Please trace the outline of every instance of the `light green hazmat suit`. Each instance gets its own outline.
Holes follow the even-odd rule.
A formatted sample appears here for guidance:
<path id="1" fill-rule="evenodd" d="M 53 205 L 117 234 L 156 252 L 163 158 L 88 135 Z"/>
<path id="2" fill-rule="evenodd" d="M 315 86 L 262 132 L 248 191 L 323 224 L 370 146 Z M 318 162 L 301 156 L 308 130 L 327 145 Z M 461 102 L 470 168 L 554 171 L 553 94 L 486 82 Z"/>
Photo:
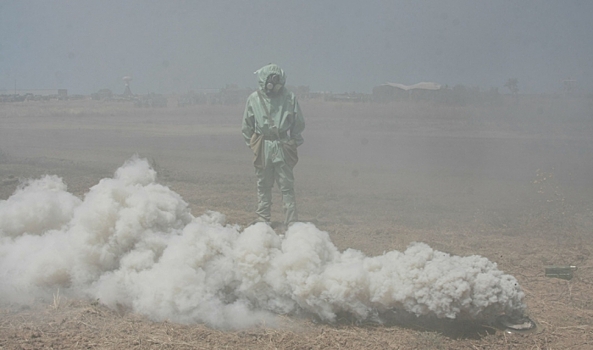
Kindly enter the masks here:
<path id="1" fill-rule="evenodd" d="M 271 222 L 272 190 L 275 181 L 281 190 L 285 216 L 284 224 L 288 225 L 298 220 L 295 198 L 293 168 L 298 159 L 296 150 L 303 142 L 302 132 L 305 126 L 304 119 L 296 98 L 293 93 L 289 91 L 284 87 L 286 80 L 284 71 L 274 64 L 269 64 L 256 71 L 259 81 L 259 89 L 248 97 L 246 104 L 242 125 L 242 134 L 247 145 L 251 147 L 254 152 L 254 163 L 257 180 L 258 206 L 256 212 L 259 220 Z M 280 77 L 277 91 L 270 91 L 266 89 L 266 82 L 269 76 L 275 74 Z"/>

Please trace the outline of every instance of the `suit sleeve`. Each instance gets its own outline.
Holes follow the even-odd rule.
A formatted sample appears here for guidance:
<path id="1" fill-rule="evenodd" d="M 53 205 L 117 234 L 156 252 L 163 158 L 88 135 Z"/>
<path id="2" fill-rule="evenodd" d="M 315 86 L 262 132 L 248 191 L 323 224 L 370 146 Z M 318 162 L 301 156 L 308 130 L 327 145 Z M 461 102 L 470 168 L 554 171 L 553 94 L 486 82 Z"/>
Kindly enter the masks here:
<path id="1" fill-rule="evenodd" d="M 304 140 L 301 134 L 304 130 L 305 124 L 304 118 L 296 97 L 294 97 L 294 114 L 295 116 L 293 124 L 290 129 L 290 138 L 295 140 L 297 146 L 303 145 Z"/>
<path id="2" fill-rule="evenodd" d="M 245 109 L 242 124 L 242 133 L 246 144 L 249 148 L 251 138 L 255 131 L 255 118 L 251 104 L 250 100 L 248 99 Z"/>

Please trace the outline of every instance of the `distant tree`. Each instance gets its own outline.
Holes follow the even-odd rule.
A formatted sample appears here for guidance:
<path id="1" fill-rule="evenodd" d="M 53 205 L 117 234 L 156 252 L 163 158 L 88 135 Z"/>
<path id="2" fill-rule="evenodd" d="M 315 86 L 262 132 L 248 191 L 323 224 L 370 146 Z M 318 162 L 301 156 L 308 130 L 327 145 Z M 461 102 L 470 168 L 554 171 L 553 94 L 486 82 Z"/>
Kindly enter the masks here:
<path id="1" fill-rule="evenodd" d="M 517 95 L 519 91 L 518 83 L 518 79 L 516 78 L 511 78 L 505 83 L 504 87 L 508 88 L 513 95 Z"/>

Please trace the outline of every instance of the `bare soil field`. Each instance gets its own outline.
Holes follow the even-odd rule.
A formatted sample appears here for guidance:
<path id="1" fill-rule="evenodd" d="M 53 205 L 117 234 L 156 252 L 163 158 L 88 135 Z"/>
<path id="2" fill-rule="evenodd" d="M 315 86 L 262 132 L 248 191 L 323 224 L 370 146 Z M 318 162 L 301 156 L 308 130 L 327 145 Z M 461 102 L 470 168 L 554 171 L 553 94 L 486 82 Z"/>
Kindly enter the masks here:
<path id="1" fill-rule="evenodd" d="M 109 308 L 92 300 L 76 300 L 57 294 L 53 302 L 22 306 L 0 303 L 0 349 L 78 348 L 117 349 L 451 349 L 592 349 L 593 345 L 593 100 L 520 96 L 493 106 L 449 106 L 413 101 L 382 104 L 300 101 L 306 122 L 305 142 L 299 149 L 300 162 L 295 169 L 297 203 L 301 219 L 327 232 L 338 249 L 354 248 L 370 256 L 393 250 L 403 251 L 411 242 L 424 242 L 435 249 L 459 256 L 481 255 L 498 264 L 499 269 L 516 277 L 526 295 L 527 313 L 539 326 L 535 333 L 511 333 L 480 322 L 411 317 L 381 324 L 353 322 L 346 317 L 334 323 L 319 322 L 314 318 L 284 317 L 283 325 L 266 325 L 235 331 L 222 331 L 199 324 L 184 325 L 171 322 L 154 322 L 141 315 Z M 229 223 L 246 226 L 255 218 L 256 190 L 250 151 L 239 134 L 243 106 L 206 106 L 176 107 L 172 97 L 168 108 L 154 109 L 137 108 L 125 102 L 78 101 L 0 103 L 0 201 L 9 198 L 22 180 L 53 174 L 63 177 L 69 191 L 80 197 L 101 180 L 109 176 L 135 153 L 150 160 L 161 182 L 182 196 L 195 216 L 211 209 L 225 214 Z M 545 277 L 544 266 L 573 264 L 578 268 L 571 280 Z M 274 190 L 273 220 L 283 220 L 279 190 Z"/>

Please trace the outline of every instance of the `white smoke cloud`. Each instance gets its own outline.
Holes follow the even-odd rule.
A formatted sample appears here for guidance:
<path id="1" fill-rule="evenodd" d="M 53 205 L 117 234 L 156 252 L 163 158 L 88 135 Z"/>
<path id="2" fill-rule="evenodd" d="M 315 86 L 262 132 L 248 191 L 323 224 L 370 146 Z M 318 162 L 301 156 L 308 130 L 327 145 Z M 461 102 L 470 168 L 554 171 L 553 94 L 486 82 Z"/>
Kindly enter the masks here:
<path id="1" fill-rule="evenodd" d="M 361 320 L 370 319 L 379 320 L 382 313 L 393 309 L 442 318 L 478 318 L 520 313 L 524 311 L 523 294 L 515 278 L 498 270 L 496 264 L 480 256 L 459 257 L 436 251 L 422 243 L 411 244 L 405 252 L 391 251 L 379 256 L 369 257 L 354 249 L 339 252 L 326 233 L 307 223 L 298 223 L 290 227 L 284 236 L 277 234 L 262 222 L 242 230 L 239 226 L 226 224 L 224 214 L 208 212 L 199 217 L 193 217 L 186 202 L 176 193 L 156 181 L 156 173 L 143 158 L 134 157 L 117 170 L 114 177 L 101 180 L 81 200 L 67 192 L 62 180 L 55 176 L 47 176 L 24 183 L 11 197 L 0 203 L 0 300 L 4 303 L 26 304 L 49 299 L 56 291 L 74 297 L 97 299 L 111 307 L 125 307 L 154 319 L 188 323 L 203 322 L 218 328 L 240 328 L 260 323 L 273 324 L 276 314 L 313 314 L 326 321 L 334 321 L 338 314 L 347 313 Z"/>

